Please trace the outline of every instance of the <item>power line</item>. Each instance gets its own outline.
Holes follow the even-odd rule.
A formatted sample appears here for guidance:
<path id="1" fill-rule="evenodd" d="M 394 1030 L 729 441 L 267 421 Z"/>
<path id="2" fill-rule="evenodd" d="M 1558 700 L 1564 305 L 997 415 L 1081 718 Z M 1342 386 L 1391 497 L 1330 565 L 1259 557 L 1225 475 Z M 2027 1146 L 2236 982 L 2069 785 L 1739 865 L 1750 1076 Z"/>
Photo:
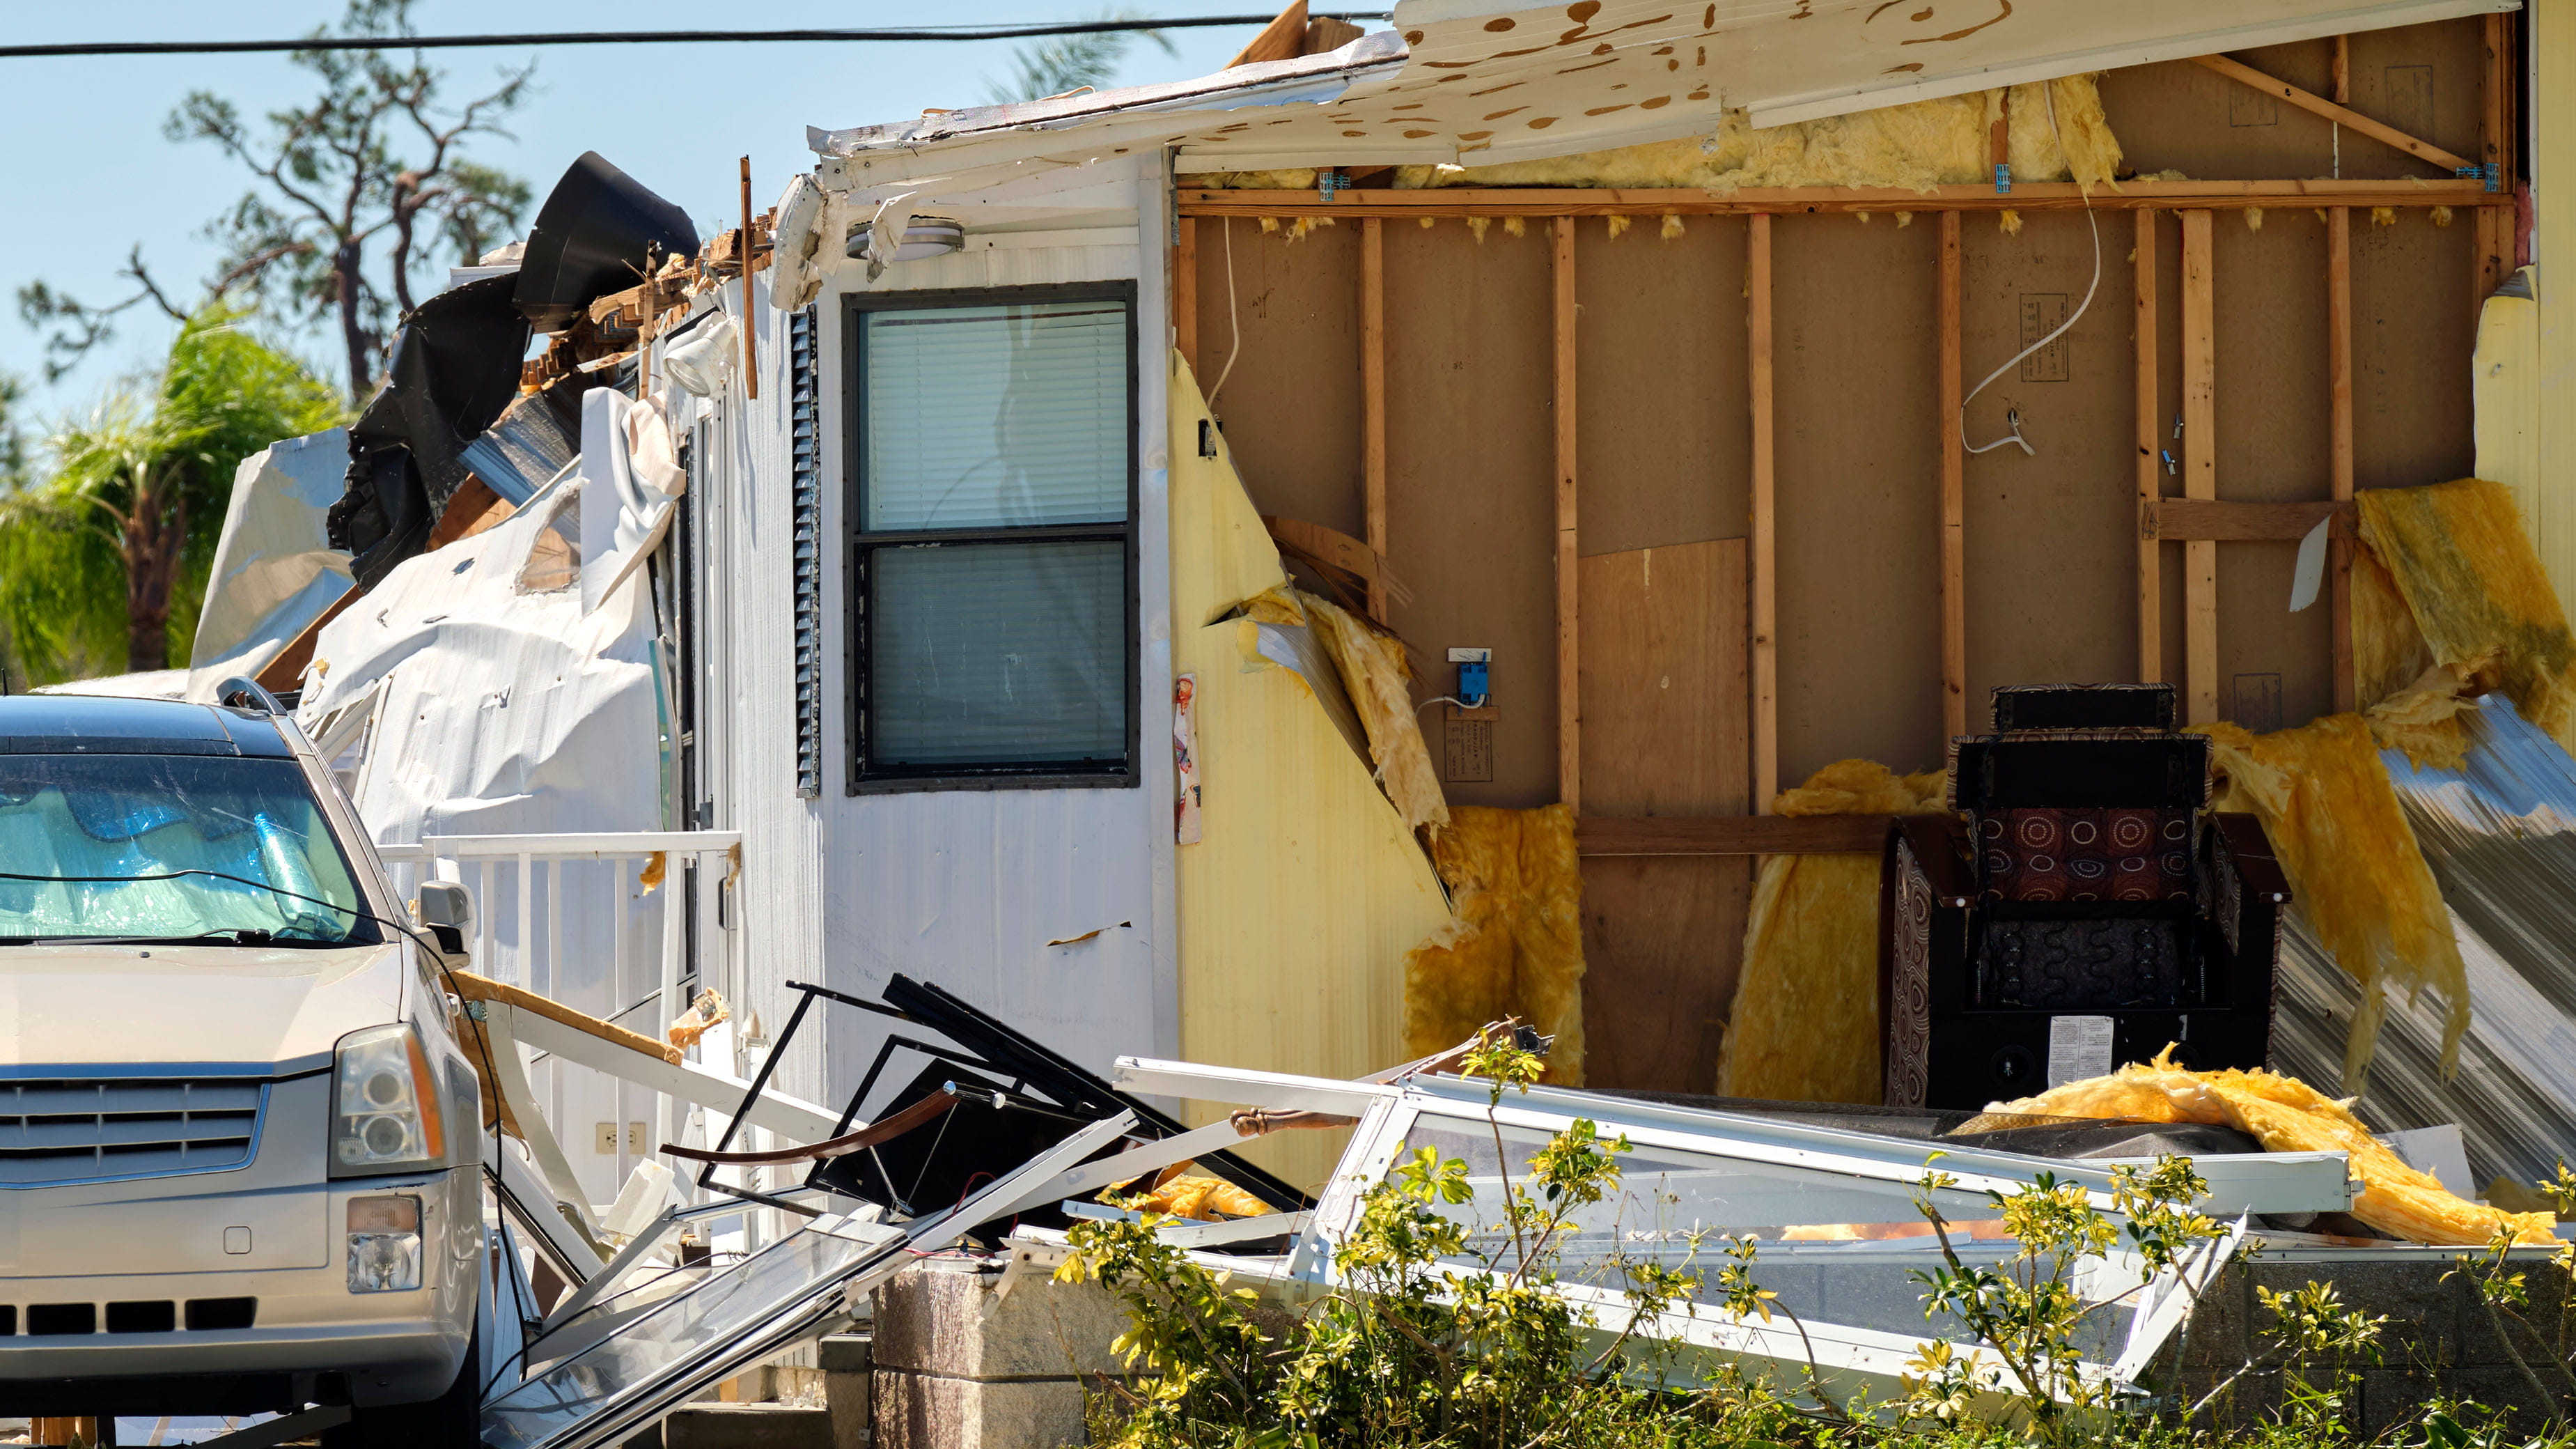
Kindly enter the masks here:
<path id="1" fill-rule="evenodd" d="M 885 42 L 955 42 L 1270 24 L 1271 14 L 1150 19 L 1112 19 L 1015 26 L 941 26 L 906 29 L 698 30 L 607 32 L 560 32 L 440 36 L 314 37 L 286 40 L 226 41 L 222 40 L 94 42 L 0 46 L 0 58 L 267 53 L 666 43 Z M 1384 12 L 1316 16 L 1347 20 L 1383 18 Z"/>

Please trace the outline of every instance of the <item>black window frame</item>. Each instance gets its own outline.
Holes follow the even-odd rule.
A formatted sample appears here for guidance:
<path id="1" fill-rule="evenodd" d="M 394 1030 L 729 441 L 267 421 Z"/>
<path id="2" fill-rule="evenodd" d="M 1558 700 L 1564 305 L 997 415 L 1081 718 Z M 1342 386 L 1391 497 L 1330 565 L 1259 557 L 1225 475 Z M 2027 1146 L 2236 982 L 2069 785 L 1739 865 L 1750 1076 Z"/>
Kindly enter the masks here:
<path id="1" fill-rule="evenodd" d="M 1122 281 L 845 294 L 843 316 L 844 522 L 844 647 L 847 795 L 945 790 L 1139 788 L 1141 784 L 1141 582 L 1140 578 L 1141 414 L 1137 284 Z M 1091 301 L 1116 301 L 1124 306 L 1126 361 L 1126 506 L 1124 520 L 1100 523 L 872 531 L 865 528 L 867 411 L 865 353 L 866 313 Z M 1124 758 L 1115 768 L 1081 760 L 909 767 L 877 765 L 869 757 L 874 724 L 870 685 L 872 658 L 867 607 L 873 583 L 872 555 L 882 549 L 920 545 L 1113 541 L 1121 542 L 1124 566 Z"/>

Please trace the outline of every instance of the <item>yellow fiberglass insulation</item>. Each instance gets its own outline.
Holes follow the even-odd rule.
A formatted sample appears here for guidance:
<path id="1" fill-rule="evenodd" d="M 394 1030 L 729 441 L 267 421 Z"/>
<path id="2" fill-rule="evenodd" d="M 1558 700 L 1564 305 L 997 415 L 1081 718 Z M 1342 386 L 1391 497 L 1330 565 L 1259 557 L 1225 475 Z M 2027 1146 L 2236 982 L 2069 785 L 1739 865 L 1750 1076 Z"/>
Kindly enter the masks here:
<path id="1" fill-rule="evenodd" d="M 2350 621 L 2357 702 L 2365 709 L 2408 687 L 2434 664 L 2430 653 L 2394 577 L 2368 546 L 2351 548 Z"/>
<path id="2" fill-rule="evenodd" d="M 2380 742 L 2364 718 L 2344 713 L 2258 737 L 2231 723 L 2195 726 L 2214 740 L 2217 770 L 2225 781 L 2214 808 L 2257 815 L 2292 886 L 2293 906 L 2342 970 L 2363 986 L 2363 1002 L 2348 1031 L 2342 1089 L 2362 1093 L 2392 984 L 2416 993 L 2429 986 L 2440 992 L 2447 1007 L 2441 1064 L 2446 1074 L 2456 1068 L 2459 1042 L 2469 1022 L 2468 986 L 2449 915 L 2379 756 Z"/>
<path id="3" fill-rule="evenodd" d="M 1298 596 L 1310 625 L 1331 656 L 1367 736 L 1376 777 L 1410 828 L 1444 829 L 1450 822 L 1450 813 L 1418 724 L 1402 642 L 1386 631 L 1324 599 L 1301 591 Z"/>
<path id="4" fill-rule="evenodd" d="M 1748 187 L 1881 186 L 1927 191 L 1937 185 L 1991 181 L 1991 130 L 2004 92 L 1989 91 L 1887 107 L 1758 130 L 1748 127 L 1743 110 L 1728 110 L 1715 133 L 1595 152 L 1485 166 L 1401 166 L 1394 181 L 1399 188 L 1458 186 L 1689 187 L 1724 194 Z M 2051 98 L 2036 84 L 2011 87 L 2008 154 L 2016 180 L 2109 182 L 2123 154 L 2105 116 L 2094 76 L 2053 80 Z"/>
<path id="5" fill-rule="evenodd" d="M 2345 1104 L 2327 1098 L 2299 1080 L 2262 1070 L 2186 1071 L 2170 1064 L 2170 1047 L 2151 1063 L 2125 1065 L 2109 1075 L 2070 1083 L 2037 1096 L 1989 1106 L 1988 1113 L 2224 1125 L 2250 1134 L 2269 1152 L 2336 1151 L 2348 1153 L 2352 1171 L 2363 1183 L 2350 1212 L 2363 1223 L 2411 1242 L 2484 1247 L 2502 1229 L 2520 1243 L 2553 1244 L 2552 1213 L 2512 1213 L 2459 1199 L 2430 1175 L 2409 1167 L 2361 1123 Z M 1973 1120 L 1958 1130 L 1977 1130 Z"/>
<path id="6" fill-rule="evenodd" d="M 1878 969 L 1880 858 L 1878 853 L 1772 855 L 1764 859 L 1748 915 L 1743 963 L 1720 1051 L 1715 1090 L 1718 1094 L 1776 1100 L 1875 1104 L 1884 1100 Z M 1846 759 L 1819 770 L 1802 788 L 1785 791 L 1775 801 L 1775 813 L 1796 816 L 1926 812 L 1944 809 L 1944 775 L 1937 771 L 1901 777 L 1873 762 Z"/>
<path id="7" fill-rule="evenodd" d="M 2566 748 L 2576 752 L 2576 641 L 2506 487 L 2492 481 L 2468 479 L 2417 488 L 2363 490 L 2356 496 L 2361 537 L 2392 576 L 2436 662 L 2495 681 L 2522 716 Z"/>
<path id="8" fill-rule="evenodd" d="M 1446 1050 L 1495 1020 L 1514 1016 L 1557 1039 L 1547 1061 L 1546 1080 L 1566 1087 L 1583 1085 L 1585 1046 L 1580 1002 L 1584 966 L 1580 922 L 1581 887 L 1572 816 L 1561 803 L 1530 811 L 1458 806 L 1432 846 L 1435 866 L 1451 892 L 1453 918 L 1404 957 L 1405 1054 L 1423 1056 Z"/>

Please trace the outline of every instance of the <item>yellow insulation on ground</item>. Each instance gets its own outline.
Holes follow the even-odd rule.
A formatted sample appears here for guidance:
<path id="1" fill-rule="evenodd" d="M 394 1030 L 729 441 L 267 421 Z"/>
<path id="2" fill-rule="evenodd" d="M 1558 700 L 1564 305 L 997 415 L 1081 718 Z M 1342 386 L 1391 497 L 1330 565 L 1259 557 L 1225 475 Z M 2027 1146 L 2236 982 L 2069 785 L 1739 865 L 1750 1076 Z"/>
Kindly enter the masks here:
<path id="1" fill-rule="evenodd" d="M 1720 1052 L 1715 1090 L 1722 1095 L 1782 1100 L 1877 1104 L 1884 1099 L 1877 963 L 1881 858 L 1877 853 L 1773 855 L 1764 859 L 1748 915 L 1743 963 Z M 1936 771 L 1901 777 L 1873 762 L 1846 759 L 1821 769 L 1803 787 L 1781 793 L 1774 812 L 1783 815 L 1914 813 L 1943 810 L 1944 775 Z"/>
<path id="2" fill-rule="evenodd" d="M 1185 1175 L 1160 1183 L 1137 1199 L 1121 1199 L 1131 1209 L 1203 1221 L 1217 1221 L 1224 1217 L 1258 1217 L 1272 1211 L 1266 1203 L 1241 1188 L 1217 1178 Z"/>
<path id="3" fill-rule="evenodd" d="M 2361 537 L 2391 574 L 2436 662 L 2497 683 L 2524 718 L 2576 752 L 2576 640 L 2506 487 L 2491 481 L 2468 479 L 2426 487 L 2364 490 L 2356 496 Z"/>
<path id="4" fill-rule="evenodd" d="M 1581 1004 L 1584 963 L 1580 926 L 1581 882 L 1571 813 L 1559 803 L 1528 811 L 1459 806 L 1434 844 L 1434 863 L 1451 892 L 1454 917 L 1406 955 L 1404 966 L 1405 1056 L 1418 1057 L 1446 1050 L 1499 1018 L 1514 1016 L 1557 1039 L 1547 1062 L 1546 1080 L 1561 1086 L 1583 1085 L 1585 1048 Z"/>
<path id="5" fill-rule="evenodd" d="M 2261 1070 L 2185 1071 L 2170 1064 L 2170 1047 L 2152 1063 L 2125 1065 L 2109 1075 L 2071 1083 L 2033 1097 L 1991 1105 L 1988 1113 L 2224 1125 L 2250 1134 L 2268 1151 L 2339 1151 L 2348 1153 L 2353 1173 L 2363 1184 L 2350 1211 L 2364 1224 L 2412 1242 L 2445 1245 L 2485 1245 L 2502 1228 L 2522 1243 L 2553 1244 L 2551 1213 L 2509 1213 L 2463 1200 L 2443 1188 L 2435 1177 L 2409 1167 L 2341 1103 L 2327 1098 L 2296 1079 Z M 1978 1130 L 1982 1124 L 1974 1119 L 1959 1131 Z"/>
<path id="6" fill-rule="evenodd" d="M 1401 641 L 1371 622 L 1321 598 L 1301 591 L 1298 596 L 1311 628 L 1326 647 L 1364 728 L 1378 780 L 1410 827 L 1438 830 L 1448 826 L 1450 813 L 1418 724 L 1418 718 L 1408 684 L 1410 673 Z"/>
<path id="7" fill-rule="evenodd" d="M 2231 723 L 2196 726 L 2216 742 L 2216 768 L 2225 780 L 2215 808 L 2257 815 L 2293 888 L 2293 905 L 2339 966 L 2364 987 L 2363 1003 L 2349 1030 L 2341 1087 L 2354 1095 L 2363 1090 L 2391 984 L 2416 992 L 2429 985 L 2441 993 L 2447 1008 L 2442 1059 L 2445 1073 L 2455 1069 L 2459 1042 L 2470 1020 L 2465 973 L 2447 910 L 2378 754 L 2381 744 L 2364 718 L 2349 714 L 2327 716 L 2297 728 L 2256 736 Z"/>

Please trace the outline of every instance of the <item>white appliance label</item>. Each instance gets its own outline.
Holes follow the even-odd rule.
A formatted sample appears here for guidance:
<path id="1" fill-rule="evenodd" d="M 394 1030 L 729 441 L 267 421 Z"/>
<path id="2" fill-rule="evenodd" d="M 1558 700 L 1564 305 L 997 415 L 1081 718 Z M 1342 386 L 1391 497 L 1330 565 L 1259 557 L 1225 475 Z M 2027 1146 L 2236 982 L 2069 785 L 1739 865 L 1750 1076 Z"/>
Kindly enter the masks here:
<path id="1" fill-rule="evenodd" d="M 2045 1084 L 2051 1088 L 2109 1073 L 2112 1067 L 2113 1019 L 2103 1016 L 2059 1016 L 2051 1019 Z"/>

